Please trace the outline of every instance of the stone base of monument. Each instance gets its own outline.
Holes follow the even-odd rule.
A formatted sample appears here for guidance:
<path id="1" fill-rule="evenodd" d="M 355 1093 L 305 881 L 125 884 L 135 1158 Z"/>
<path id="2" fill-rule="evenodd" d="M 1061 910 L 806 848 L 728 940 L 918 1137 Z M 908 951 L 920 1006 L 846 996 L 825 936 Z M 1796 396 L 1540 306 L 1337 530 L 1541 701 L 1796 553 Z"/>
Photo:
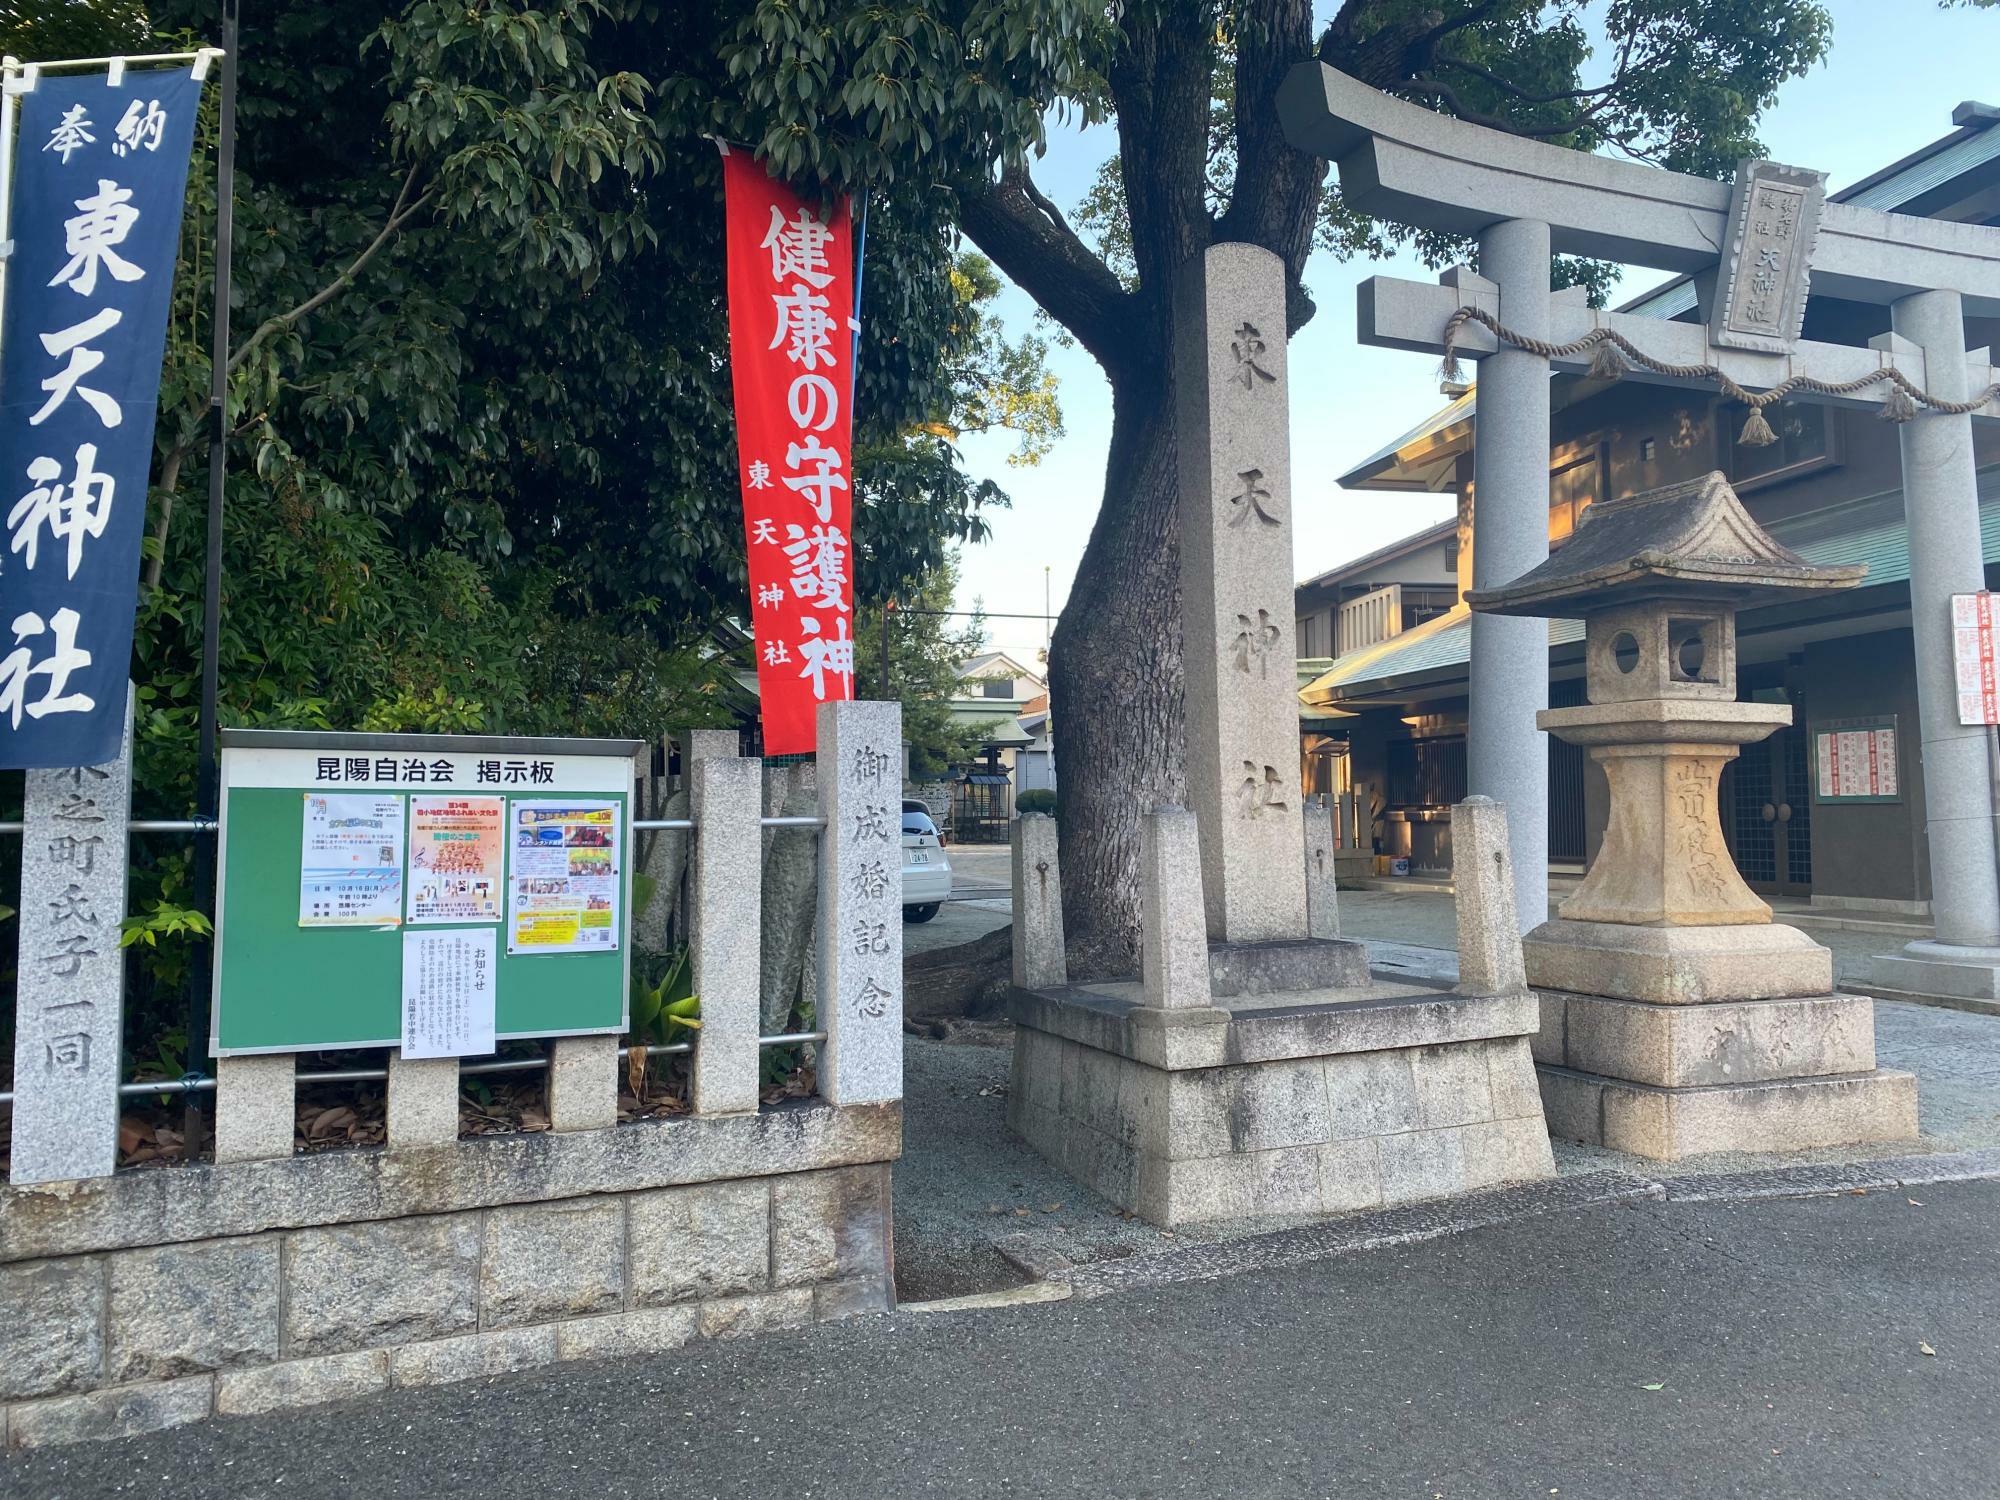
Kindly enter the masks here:
<path id="1" fill-rule="evenodd" d="M 1551 1176 L 1553 1163 L 1527 1039 L 1536 1024 L 1535 1000 L 1526 992 L 1475 998 L 1412 982 L 1370 982 L 1355 985 L 1240 995 L 1194 1011 L 1147 1008 L 1138 980 L 1011 993 L 1008 1010 L 1017 1026 L 1009 1125 L 1046 1157 L 1113 1202 L 1160 1226 L 1257 1215 L 1337 1213 Z"/>
<path id="2" fill-rule="evenodd" d="M 1777 924 L 1661 927 L 1568 920 L 1558 917 L 1534 929 L 1522 940 L 1528 970 L 1538 988 L 1590 993 L 1670 1005 L 1702 1004 L 1720 998 L 1749 1000 L 1826 994 L 1833 989 L 1831 953 L 1797 929 Z"/>
<path id="3" fill-rule="evenodd" d="M 1162 1226 L 1229 1218 L 1350 1211 L 1554 1175 L 1529 1044 L 1539 1007 L 1524 983 L 1501 808 L 1473 798 L 1453 811 L 1454 844 L 1467 853 L 1458 896 L 1462 987 L 1370 975 L 1362 944 L 1326 938 L 1207 944 L 1195 817 L 1177 808 L 1155 809 L 1141 824 L 1141 976 L 1107 983 L 1068 983 L 1058 912 L 1033 904 L 1015 930 L 1017 977 L 1007 1007 L 1017 1027 L 1008 1121 L 1038 1151 L 1108 1199 Z M 1307 926 L 1335 931 L 1334 882 L 1318 854 L 1329 842 L 1324 819 L 1305 828 Z M 1057 878 L 1053 828 L 1025 818 L 1016 829 L 1016 867 Z"/>
<path id="4" fill-rule="evenodd" d="M 1791 1152 L 1864 1143 L 1915 1139 L 1917 1132 L 1917 1091 L 1915 1075 L 1891 1069 L 1850 1075 L 1666 1088 L 1544 1065 L 1538 1069 L 1548 1130 L 1554 1136 L 1662 1161 L 1724 1151 Z"/>

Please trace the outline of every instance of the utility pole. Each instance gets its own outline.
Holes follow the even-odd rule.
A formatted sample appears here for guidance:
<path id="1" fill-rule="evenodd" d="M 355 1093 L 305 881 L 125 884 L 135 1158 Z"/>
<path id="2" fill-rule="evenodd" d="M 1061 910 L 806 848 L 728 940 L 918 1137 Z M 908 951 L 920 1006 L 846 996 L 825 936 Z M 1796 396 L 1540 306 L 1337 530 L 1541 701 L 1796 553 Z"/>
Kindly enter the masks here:
<path id="1" fill-rule="evenodd" d="M 890 700 L 890 654 L 889 643 L 890 617 L 896 606 L 894 599 L 885 599 L 881 617 L 880 698 L 884 701 Z"/>

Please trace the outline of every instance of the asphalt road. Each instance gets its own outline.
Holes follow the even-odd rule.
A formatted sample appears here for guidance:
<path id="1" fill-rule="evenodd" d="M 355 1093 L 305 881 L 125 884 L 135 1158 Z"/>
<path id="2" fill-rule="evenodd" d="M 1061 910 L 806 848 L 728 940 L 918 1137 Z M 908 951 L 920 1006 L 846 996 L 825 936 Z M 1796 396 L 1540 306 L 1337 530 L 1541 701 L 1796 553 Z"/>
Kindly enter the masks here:
<path id="1" fill-rule="evenodd" d="M 415 1496 L 660 1497 L 1142 1496 L 1683 1497 L 1942 1497 L 2000 1495 L 2000 1184 L 1980 1183 L 1818 1200 L 1722 1204 L 1650 1203 L 1521 1220 L 1414 1247 L 1082 1301 L 961 1313 L 900 1314 L 734 1343 L 707 1343 L 649 1361 L 567 1368 L 17 1457 L 0 1465 L 0 1494 L 10 1497 Z"/>

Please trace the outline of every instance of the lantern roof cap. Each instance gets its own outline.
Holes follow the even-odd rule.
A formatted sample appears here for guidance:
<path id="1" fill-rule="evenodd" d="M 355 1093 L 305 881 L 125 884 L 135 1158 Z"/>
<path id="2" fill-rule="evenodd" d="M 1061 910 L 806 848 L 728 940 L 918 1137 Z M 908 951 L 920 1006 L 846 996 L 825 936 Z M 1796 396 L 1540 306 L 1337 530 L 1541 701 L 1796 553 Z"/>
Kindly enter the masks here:
<path id="1" fill-rule="evenodd" d="M 1468 591 L 1465 599 L 1475 612 L 1573 619 L 1642 602 L 1683 600 L 1739 608 L 1803 594 L 1840 590 L 1857 586 L 1867 571 L 1865 565 L 1814 566 L 1775 540 L 1754 521 L 1722 473 L 1713 471 L 1687 481 L 1586 507 L 1573 535 L 1548 560 L 1498 588 Z"/>

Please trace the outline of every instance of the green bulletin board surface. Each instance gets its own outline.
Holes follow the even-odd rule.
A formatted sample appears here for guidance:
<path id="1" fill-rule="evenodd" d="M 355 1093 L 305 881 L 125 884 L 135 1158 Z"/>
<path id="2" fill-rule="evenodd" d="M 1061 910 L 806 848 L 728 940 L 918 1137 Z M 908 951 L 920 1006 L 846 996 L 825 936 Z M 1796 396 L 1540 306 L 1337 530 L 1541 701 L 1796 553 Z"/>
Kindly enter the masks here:
<path id="1" fill-rule="evenodd" d="M 305 786 L 289 787 L 224 787 L 223 861 L 213 1049 L 217 1055 L 397 1044 L 401 1036 L 402 938 L 408 923 L 392 929 L 299 926 L 298 915 Z M 630 797 L 623 793 L 539 785 L 510 795 L 504 788 L 456 788 L 458 794 L 506 796 L 507 876 L 514 862 L 512 803 L 569 796 L 616 802 L 619 807 L 621 910 L 618 947 L 604 953 L 507 954 L 505 914 L 501 923 L 425 923 L 421 932 L 482 927 L 496 931 L 496 1037 L 622 1032 L 626 1024 L 626 976 L 631 940 Z M 408 802 L 411 793 L 384 787 L 370 790 Z M 405 901 L 409 882 L 405 844 Z"/>

